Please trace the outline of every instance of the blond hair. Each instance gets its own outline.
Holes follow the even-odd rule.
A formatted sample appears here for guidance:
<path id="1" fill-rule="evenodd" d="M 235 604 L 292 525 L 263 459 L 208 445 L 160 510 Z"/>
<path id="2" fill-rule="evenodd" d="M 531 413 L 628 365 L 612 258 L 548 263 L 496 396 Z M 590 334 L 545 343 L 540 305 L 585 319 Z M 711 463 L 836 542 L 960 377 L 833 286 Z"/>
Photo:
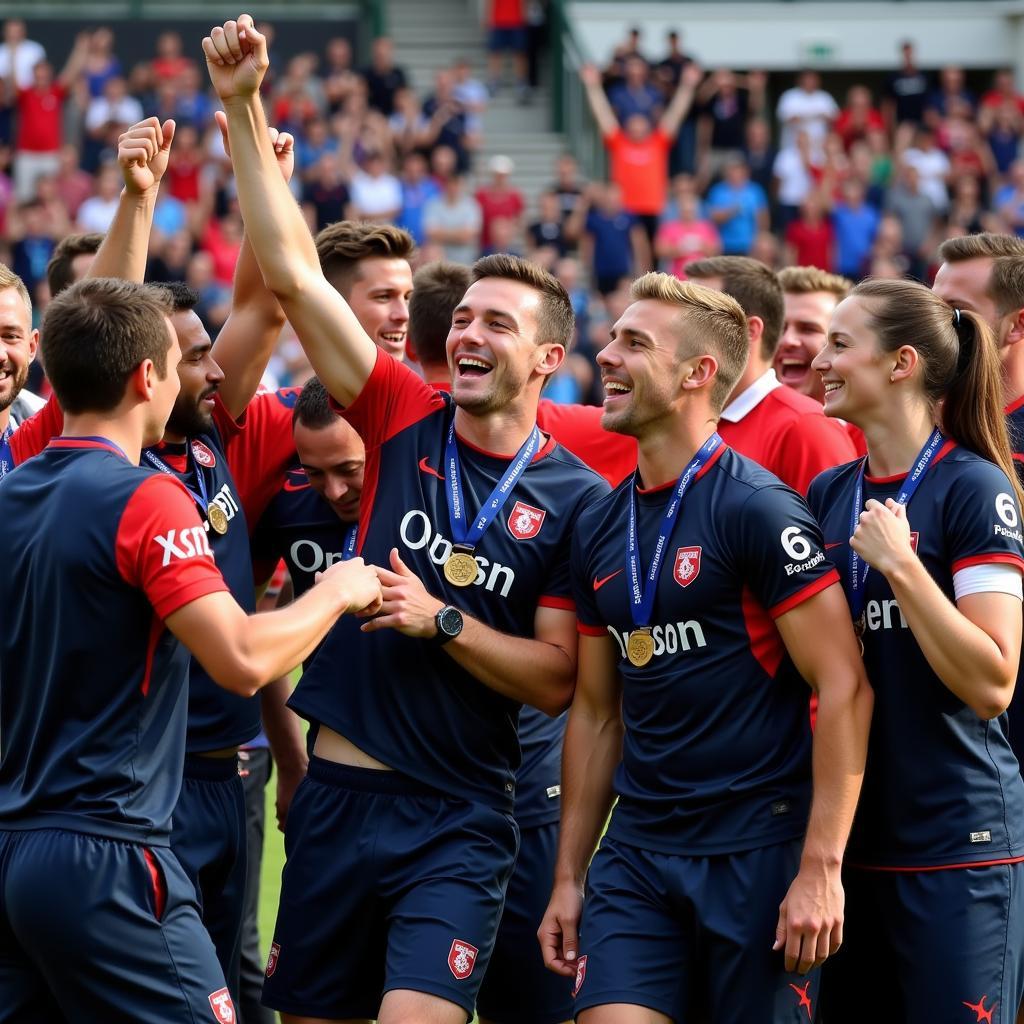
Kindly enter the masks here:
<path id="1" fill-rule="evenodd" d="M 784 293 L 793 294 L 829 293 L 835 296 L 838 302 L 845 298 L 854 285 L 852 281 L 845 277 L 827 272 L 813 266 L 784 267 L 777 276 Z"/>
<path id="2" fill-rule="evenodd" d="M 680 307 L 684 327 L 679 338 L 687 342 L 690 355 L 696 354 L 702 346 L 709 343 L 719 364 L 711 392 L 711 401 L 716 412 L 720 412 L 746 366 L 749 353 L 749 336 L 746 316 L 740 304 L 729 295 L 690 281 L 682 281 L 670 274 L 649 272 L 632 283 L 631 296 L 634 301 L 653 300 Z"/>
<path id="3" fill-rule="evenodd" d="M 987 232 L 960 236 L 948 239 L 939 246 L 939 256 L 944 263 L 953 263 L 982 258 L 1017 257 L 1024 257 L 1024 240 L 1012 235 Z"/>
<path id="4" fill-rule="evenodd" d="M 26 286 L 20 277 L 5 265 L 0 264 L 0 290 L 14 289 L 22 300 L 25 306 L 31 325 L 32 313 L 32 301 Z"/>

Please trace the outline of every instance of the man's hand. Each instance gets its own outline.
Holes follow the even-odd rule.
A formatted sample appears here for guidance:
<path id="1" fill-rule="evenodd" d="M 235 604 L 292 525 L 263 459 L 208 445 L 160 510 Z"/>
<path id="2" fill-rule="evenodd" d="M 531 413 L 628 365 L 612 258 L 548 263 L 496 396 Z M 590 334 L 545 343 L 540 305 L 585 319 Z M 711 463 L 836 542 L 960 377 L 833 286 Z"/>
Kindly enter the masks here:
<path id="1" fill-rule="evenodd" d="M 572 882 L 556 882 L 548 907 L 542 919 L 537 935 L 541 948 L 545 966 L 555 973 L 568 977 L 575 977 L 577 970 L 576 963 L 579 949 L 578 931 L 583 902 L 583 890 Z"/>
<path id="2" fill-rule="evenodd" d="M 583 66 L 580 71 L 580 78 L 585 87 L 601 87 L 601 74 L 596 65 L 588 63 Z"/>
<path id="3" fill-rule="evenodd" d="M 844 896 L 839 866 L 802 866 L 780 907 L 774 950 L 785 949 L 785 966 L 787 971 L 805 974 L 819 966 L 831 955 L 837 952 L 843 940 Z"/>
<path id="4" fill-rule="evenodd" d="M 376 569 L 383 591 L 383 601 L 380 607 L 380 615 L 360 627 L 363 632 L 371 632 L 391 627 L 406 636 L 425 638 L 433 637 L 437 634 L 436 613 L 445 606 L 443 602 L 431 596 L 420 579 L 401 560 L 397 548 L 391 550 L 391 570 L 380 567 Z"/>
<path id="5" fill-rule="evenodd" d="M 166 169 L 176 126 L 174 120 L 168 120 L 161 124 L 158 118 L 151 117 L 134 125 L 118 138 L 118 160 L 128 194 L 141 195 L 158 190 L 161 179 Z"/>
<path id="6" fill-rule="evenodd" d="M 290 181 L 294 170 L 295 158 L 294 146 L 295 142 L 293 135 L 288 132 L 281 132 L 273 127 L 269 127 L 268 132 L 273 145 L 279 168 L 286 183 Z M 229 160 L 231 156 L 226 114 L 222 111 L 216 111 L 214 115 L 218 127 L 220 131 L 225 152 Z"/>
<path id="7" fill-rule="evenodd" d="M 316 586 L 332 586 L 338 588 L 347 600 L 346 612 L 368 615 L 375 614 L 381 607 L 381 585 L 378 579 L 378 568 L 365 563 L 362 558 L 357 557 L 346 561 L 336 562 L 320 573 L 316 573 Z"/>
<path id="8" fill-rule="evenodd" d="M 237 21 L 229 20 L 222 26 L 215 26 L 202 44 L 211 81 L 222 103 L 237 98 L 246 98 L 257 94 L 269 64 L 266 38 L 255 29 L 251 16 L 243 13 Z"/>
<path id="9" fill-rule="evenodd" d="M 886 576 L 908 560 L 916 557 L 912 546 L 910 526 L 906 516 L 906 509 L 890 498 L 883 505 L 873 498 L 866 502 L 865 509 L 860 515 L 858 525 L 850 542 L 851 546 L 868 564 Z"/>

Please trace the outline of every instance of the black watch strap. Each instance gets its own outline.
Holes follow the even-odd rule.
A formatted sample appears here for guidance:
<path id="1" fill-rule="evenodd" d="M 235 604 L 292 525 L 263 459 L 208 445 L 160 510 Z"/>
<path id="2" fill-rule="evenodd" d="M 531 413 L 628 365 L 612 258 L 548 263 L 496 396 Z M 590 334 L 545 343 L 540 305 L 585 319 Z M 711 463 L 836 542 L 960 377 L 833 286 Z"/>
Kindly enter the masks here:
<path id="1" fill-rule="evenodd" d="M 436 645 L 441 646 L 453 640 L 461 633 L 463 626 L 463 615 L 455 606 L 445 605 L 435 614 L 435 623 L 437 631 L 433 641 Z"/>

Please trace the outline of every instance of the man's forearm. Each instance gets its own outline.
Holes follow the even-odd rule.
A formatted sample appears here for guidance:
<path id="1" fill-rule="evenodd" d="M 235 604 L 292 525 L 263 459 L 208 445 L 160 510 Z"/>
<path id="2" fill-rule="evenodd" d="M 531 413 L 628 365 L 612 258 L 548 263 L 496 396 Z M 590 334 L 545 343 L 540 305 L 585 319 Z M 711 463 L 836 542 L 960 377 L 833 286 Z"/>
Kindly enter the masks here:
<path id="1" fill-rule="evenodd" d="M 157 189 L 142 194 L 130 193 L 126 188 L 121 194 L 113 221 L 86 275 L 92 278 L 116 278 L 140 283 L 144 280 L 157 195 Z"/>
<path id="2" fill-rule="evenodd" d="M 291 684 L 288 676 L 282 676 L 262 689 L 260 693 L 262 722 L 273 757 L 280 770 L 304 773 L 308 765 L 308 758 L 301 719 L 287 707 L 287 701 L 291 693 Z"/>

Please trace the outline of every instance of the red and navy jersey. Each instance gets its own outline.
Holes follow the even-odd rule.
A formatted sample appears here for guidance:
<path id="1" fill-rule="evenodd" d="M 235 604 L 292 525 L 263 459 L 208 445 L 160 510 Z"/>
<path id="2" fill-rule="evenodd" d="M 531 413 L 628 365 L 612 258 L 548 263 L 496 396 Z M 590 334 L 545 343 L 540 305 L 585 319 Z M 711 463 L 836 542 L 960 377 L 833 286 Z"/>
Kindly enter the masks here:
<path id="1" fill-rule="evenodd" d="M 531 637 L 538 606 L 572 609 L 568 556 L 573 527 L 582 509 L 608 489 L 599 476 L 549 439 L 516 483 L 510 499 L 475 549 L 478 573 L 475 583 L 461 589 L 446 582 L 442 568 L 452 549 L 443 466 L 445 443 L 454 409 L 451 398 L 426 385 L 414 372 L 379 353 L 373 372 L 357 399 L 342 413 L 365 441 L 366 459 L 357 550 L 366 561 L 387 567 L 394 547 L 430 593 L 502 632 Z M 289 703 L 299 714 L 329 726 L 384 763 L 438 789 L 506 809 L 512 808 L 520 751 L 516 733 L 520 705 L 482 684 L 434 644 L 389 630 L 354 637 L 335 626 L 306 671 Z M 506 472 L 511 456 L 490 454 L 458 441 L 466 505 L 477 509 Z"/>
<path id="2" fill-rule="evenodd" d="M 0 488 L 0 515 L 5 531 L 5 570 L 0 576 L 0 605 L 3 617 L 0 650 L 0 829 L 63 828 L 123 839 L 166 845 L 172 811 L 178 799 L 185 745 L 188 653 L 164 627 L 163 620 L 192 601 L 227 588 L 214 562 L 195 504 L 178 481 L 131 465 L 118 449 L 99 439 L 61 438 L 8 476 Z"/>
<path id="3" fill-rule="evenodd" d="M 721 444 L 687 491 L 666 550 L 652 612 L 653 659 L 641 668 L 627 660 L 627 639 L 634 627 L 626 563 L 627 527 L 634 482 L 631 478 L 582 514 L 573 541 L 572 576 L 581 634 L 611 637 L 619 654 L 624 730 L 623 758 L 614 777 L 619 798 L 609 829 L 610 836 L 647 850 L 688 855 L 710 855 L 747 850 L 801 836 L 806 826 L 811 790 L 808 689 L 788 655 L 773 621 L 839 580 L 825 555 L 817 526 L 800 497 L 756 464 Z M 646 572 L 674 483 L 636 494 L 639 547 Z"/>
<path id="4" fill-rule="evenodd" d="M 561 445 L 605 478 L 613 488 L 635 470 L 637 459 L 637 446 L 635 438 L 605 430 L 601 425 L 602 407 L 577 404 L 563 404 L 541 399 L 538 409 L 538 425 Z"/>
<path id="5" fill-rule="evenodd" d="M 1024 784 L 1007 738 L 1007 716 L 984 722 L 942 683 L 928 664 L 882 572 L 869 571 L 865 591 L 864 663 L 875 694 L 866 774 L 847 854 L 849 863 L 880 867 L 926 867 L 990 862 L 1024 854 Z M 951 602 L 954 598 L 953 576 L 960 569 L 987 563 L 1004 563 L 1024 567 L 1020 517 L 1009 481 L 999 468 L 950 441 L 940 448 L 913 497 L 907 512 L 917 555 Z M 808 503 L 820 522 L 829 554 L 840 569 L 849 594 L 849 539 L 856 485 L 863 463 L 859 461 L 823 473 L 812 483 Z M 896 498 L 905 476 L 865 480 L 862 500 Z"/>
<path id="6" fill-rule="evenodd" d="M 1024 657 L 1019 667 L 1017 682 L 1008 712 L 1009 730 L 1009 739 L 1018 763 L 1024 766 Z M 1021 396 L 1008 406 L 1005 411 L 1008 434 L 1015 468 L 1019 479 L 1024 484 L 1024 396 Z"/>

